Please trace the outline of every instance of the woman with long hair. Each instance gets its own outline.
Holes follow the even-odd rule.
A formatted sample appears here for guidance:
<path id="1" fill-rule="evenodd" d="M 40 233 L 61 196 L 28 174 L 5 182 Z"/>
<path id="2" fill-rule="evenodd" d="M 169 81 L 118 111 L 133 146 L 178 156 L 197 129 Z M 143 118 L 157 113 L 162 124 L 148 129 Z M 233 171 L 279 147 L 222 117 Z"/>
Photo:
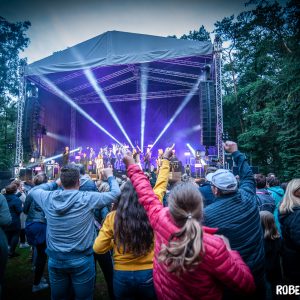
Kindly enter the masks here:
<path id="1" fill-rule="evenodd" d="M 150 184 L 141 170 L 134 164 L 134 160 L 130 155 L 126 155 L 124 159 L 129 177 L 137 193 L 139 201 L 146 211 L 155 236 L 154 281 L 157 297 L 161 299 L 212 299 L 217 300 L 222 298 L 224 286 L 239 292 L 250 293 L 254 291 L 255 287 L 253 277 L 248 267 L 236 251 L 231 251 L 228 241 L 224 238 L 213 235 L 216 230 L 201 226 L 203 204 L 202 197 L 197 188 L 192 183 L 181 183 L 173 188 L 168 199 L 169 207 L 164 208 L 152 190 Z"/>
<path id="2" fill-rule="evenodd" d="M 276 226 L 275 221 L 274 215 L 269 211 L 260 211 L 260 218 L 264 236 L 265 263 L 265 267 L 267 284 L 267 292 L 270 296 L 275 294 L 276 285 L 279 284 L 282 279 L 280 262 L 281 240 L 280 235 Z"/>
<path id="3" fill-rule="evenodd" d="M 121 189 L 121 195 L 116 210 L 108 214 L 94 244 L 94 252 L 101 254 L 113 249 L 114 270 L 113 283 L 114 294 L 116 300 L 121 299 L 141 299 L 145 300 L 156 299 L 153 283 L 153 242 L 154 236 L 146 212 L 141 204 L 139 203 L 137 194 L 130 181 L 127 181 Z M 154 190 L 160 202 L 162 200 L 166 190 L 169 172 L 169 158 L 172 154 L 172 149 L 167 149 L 164 154 L 164 159 Z"/>
<path id="4" fill-rule="evenodd" d="M 282 258 L 282 262 L 284 275 L 285 279 L 291 282 L 299 283 L 300 273 L 300 178 L 297 178 L 290 181 L 287 186 L 285 194 L 281 203 L 279 207 L 279 220 L 281 225 L 281 229 L 283 241 Z"/>

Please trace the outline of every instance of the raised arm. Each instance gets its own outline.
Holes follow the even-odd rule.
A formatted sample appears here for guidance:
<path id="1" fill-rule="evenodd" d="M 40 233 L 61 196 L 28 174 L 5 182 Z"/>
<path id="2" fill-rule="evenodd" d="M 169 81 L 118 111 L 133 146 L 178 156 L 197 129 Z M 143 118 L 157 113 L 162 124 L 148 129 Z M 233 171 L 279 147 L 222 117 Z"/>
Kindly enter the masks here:
<path id="1" fill-rule="evenodd" d="M 149 181 L 143 172 L 138 165 L 134 164 L 133 158 L 128 155 L 124 155 L 124 162 L 127 167 L 128 178 L 129 177 L 136 191 L 138 196 L 139 202 L 144 207 L 146 211 L 151 225 L 154 230 L 157 224 L 158 218 L 158 214 L 163 208 L 162 204 L 154 193 L 151 186 Z"/>
<path id="2" fill-rule="evenodd" d="M 256 187 L 254 177 L 251 169 L 244 154 L 238 151 L 238 148 L 236 143 L 229 141 L 228 141 L 224 144 L 224 148 L 227 152 L 232 153 L 232 158 L 233 156 L 234 161 L 238 168 L 238 174 L 240 178 L 240 180 L 239 189 L 243 191 L 244 192 L 255 195 L 256 191 Z"/>
<path id="3" fill-rule="evenodd" d="M 30 190 L 29 195 L 32 199 L 31 201 L 34 200 L 42 209 L 44 206 L 44 200 L 45 202 L 50 192 L 57 189 L 58 187 L 58 181 L 55 182 L 47 183 L 36 186 Z"/>
<path id="4" fill-rule="evenodd" d="M 173 153 L 172 151 L 174 146 L 170 147 L 172 148 L 167 148 L 164 153 L 163 156 L 162 166 L 161 166 L 156 183 L 153 189 L 156 196 L 159 198 L 160 202 L 164 201 L 163 200 L 164 195 L 165 195 L 169 178 L 170 168 L 170 159 Z"/>
<path id="5" fill-rule="evenodd" d="M 106 177 L 110 186 L 110 192 L 105 192 L 101 193 L 97 192 L 89 192 L 90 198 L 89 204 L 91 208 L 92 209 L 97 208 L 101 208 L 105 206 L 109 205 L 117 200 L 121 193 L 120 190 L 119 186 L 116 180 L 113 176 L 112 171 L 112 170 L 108 168 L 103 170 L 103 175 L 105 179 Z"/>

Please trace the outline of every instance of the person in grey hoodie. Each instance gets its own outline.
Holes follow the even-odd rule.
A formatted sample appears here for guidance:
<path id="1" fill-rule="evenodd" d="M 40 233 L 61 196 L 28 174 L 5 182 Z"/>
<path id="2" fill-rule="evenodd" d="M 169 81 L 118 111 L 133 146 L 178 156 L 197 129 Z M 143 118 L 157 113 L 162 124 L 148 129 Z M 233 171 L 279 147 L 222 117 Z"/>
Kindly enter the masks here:
<path id="1" fill-rule="evenodd" d="M 1 293 L 4 276 L 4 273 L 6 266 L 8 255 L 8 244 L 7 240 L 6 235 L 3 230 L 2 227 L 3 226 L 9 225 L 11 223 L 12 219 L 7 202 L 5 198 L 1 193 L 0 195 L 0 300 L 1 298 Z"/>
<path id="2" fill-rule="evenodd" d="M 93 299 L 95 272 L 95 268 L 93 256 L 93 245 L 96 235 L 94 224 L 94 209 L 103 207 L 117 200 L 120 194 L 120 190 L 118 184 L 112 175 L 112 169 L 103 169 L 103 176 L 106 177 L 110 186 L 110 192 L 103 193 L 95 192 L 79 191 L 80 184 L 79 177 L 79 172 L 75 165 L 66 165 L 61 170 L 61 178 L 55 182 L 40 185 L 31 190 L 30 194 L 34 200 L 44 211 L 47 221 L 47 247 L 49 276 L 51 288 L 52 299 L 67 299 L 72 289 L 76 299 Z M 56 190 L 60 184 L 64 190 Z"/>

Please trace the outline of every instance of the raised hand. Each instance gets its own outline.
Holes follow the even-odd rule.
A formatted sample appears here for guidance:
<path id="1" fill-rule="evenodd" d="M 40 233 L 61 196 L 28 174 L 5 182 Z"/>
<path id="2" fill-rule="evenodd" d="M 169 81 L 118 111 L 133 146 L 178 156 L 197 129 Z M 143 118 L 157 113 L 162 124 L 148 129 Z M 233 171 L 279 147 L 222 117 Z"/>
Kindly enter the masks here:
<path id="1" fill-rule="evenodd" d="M 236 143 L 232 141 L 225 141 L 227 142 L 223 143 L 224 148 L 226 152 L 231 153 L 232 153 L 238 150 L 238 148 L 237 143 Z"/>
<path id="2" fill-rule="evenodd" d="M 132 153 L 130 151 L 126 151 L 128 152 L 124 153 L 123 161 L 126 166 L 127 167 L 132 164 L 135 164 L 135 161 L 133 157 L 132 158 Z"/>
<path id="3" fill-rule="evenodd" d="M 172 157 L 173 153 L 173 151 L 175 144 L 174 144 L 170 147 L 166 148 L 166 149 L 163 155 L 163 158 L 168 159 L 170 159 Z"/>
<path id="4" fill-rule="evenodd" d="M 102 177 L 105 181 L 106 180 L 111 176 L 113 176 L 113 172 L 112 168 L 104 168 L 101 172 Z"/>

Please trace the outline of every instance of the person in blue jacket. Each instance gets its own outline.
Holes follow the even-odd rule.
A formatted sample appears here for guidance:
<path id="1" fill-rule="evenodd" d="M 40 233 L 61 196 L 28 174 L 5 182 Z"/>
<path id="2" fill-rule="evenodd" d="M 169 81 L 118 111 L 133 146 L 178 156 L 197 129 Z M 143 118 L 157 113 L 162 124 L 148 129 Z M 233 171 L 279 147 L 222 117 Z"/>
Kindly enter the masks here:
<path id="1" fill-rule="evenodd" d="M 80 191 L 80 177 L 78 168 L 74 165 L 70 164 L 63 167 L 61 171 L 60 179 L 55 182 L 43 184 L 36 187 L 31 190 L 30 194 L 33 199 L 44 211 L 47 221 L 47 247 L 49 276 L 51 289 L 52 299 L 68 299 L 72 290 L 76 299 L 93 299 L 95 276 L 95 266 L 93 254 L 93 244 L 96 237 L 96 231 L 94 225 L 94 209 L 106 206 L 117 200 L 120 194 L 119 186 L 112 174 L 112 169 L 104 169 L 103 174 L 110 186 L 110 191 L 105 193 Z M 64 190 L 56 190 L 61 184 Z"/>

